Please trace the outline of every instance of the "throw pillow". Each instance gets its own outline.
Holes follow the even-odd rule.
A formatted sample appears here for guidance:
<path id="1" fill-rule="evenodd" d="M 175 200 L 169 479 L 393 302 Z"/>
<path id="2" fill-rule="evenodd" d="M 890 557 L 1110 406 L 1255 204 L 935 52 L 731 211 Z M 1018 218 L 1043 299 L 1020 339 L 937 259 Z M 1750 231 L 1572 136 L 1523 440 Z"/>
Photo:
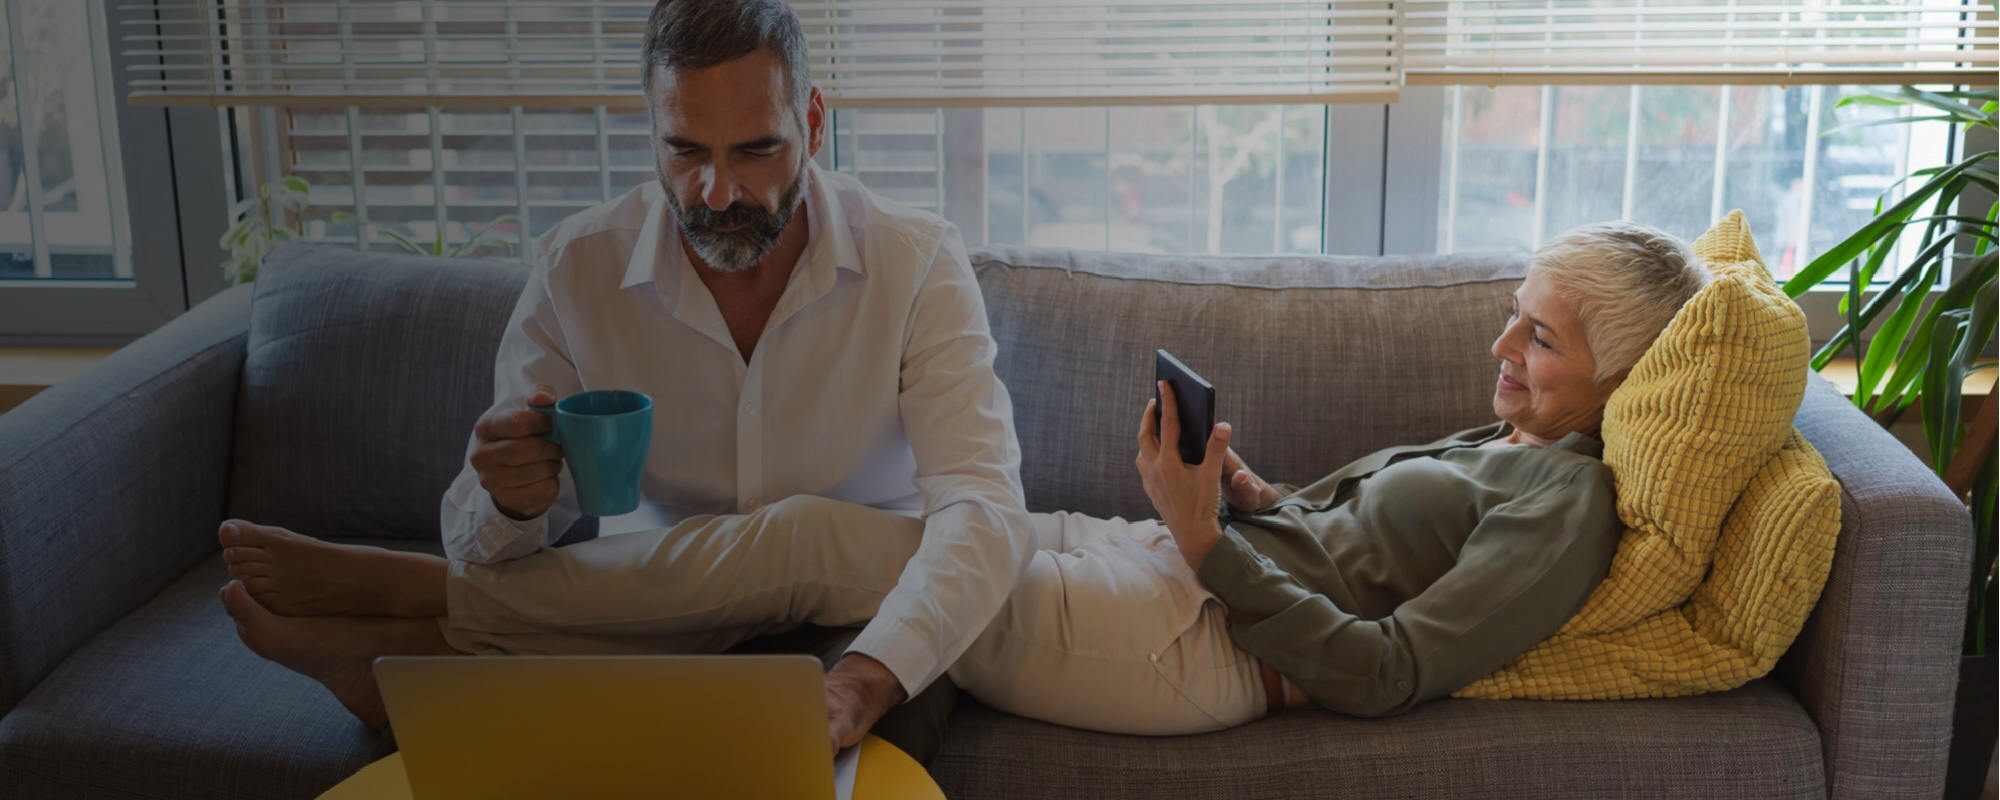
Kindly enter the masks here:
<path id="1" fill-rule="evenodd" d="M 1683 307 L 1608 401 L 1603 427 L 1604 457 L 1617 485 L 1619 515 L 1627 528 L 1607 576 L 1563 629 L 1504 668 L 1460 690 L 1454 696 L 1488 698 L 1595 699 L 1679 696 L 1733 688 L 1766 673 L 1798 634 L 1824 586 L 1839 528 L 1839 488 L 1819 456 L 1790 425 L 1805 387 L 1809 343 L 1803 313 L 1769 278 L 1740 211 L 1735 211 L 1696 241 L 1692 250 L 1708 264 L 1714 279 Z"/>

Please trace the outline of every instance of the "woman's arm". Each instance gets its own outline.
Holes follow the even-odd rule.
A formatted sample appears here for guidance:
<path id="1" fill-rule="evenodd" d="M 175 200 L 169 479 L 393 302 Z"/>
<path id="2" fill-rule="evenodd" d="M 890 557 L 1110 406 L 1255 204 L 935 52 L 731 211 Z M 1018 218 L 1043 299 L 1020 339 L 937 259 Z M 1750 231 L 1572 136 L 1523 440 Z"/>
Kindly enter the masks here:
<path id="1" fill-rule="evenodd" d="M 1176 446 L 1162 446 L 1162 442 L 1179 442 L 1178 414 L 1154 414 L 1155 405 L 1172 408 L 1177 404 L 1170 382 L 1157 381 L 1160 400 L 1149 400 L 1143 412 L 1137 440 L 1139 452 L 1135 460 L 1146 494 L 1174 538 L 1183 557 L 1191 567 L 1198 570 L 1207 551 L 1220 536 L 1219 514 L 1222 497 L 1219 487 L 1231 433 L 1229 422 L 1218 422 L 1209 433 L 1202 463 L 1185 464 Z"/>
<path id="2" fill-rule="evenodd" d="M 1617 544 L 1619 529 L 1608 470 L 1581 464 L 1551 488 L 1505 502 L 1484 515 L 1462 549 L 1457 564 L 1424 591 L 1381 619 L 1361 619 L 1299 581 L 1259 553 L 1234 529 L 1221 532 L 1197 570 L 1202 582 L 1227 605 L 1234 642 L 1276 668 L 1323 708 L 1361 716 L 1382 716 L 1403 712 L 1421 702 L 1446 695 L 1503 666 L 1555 632 L 1575 613 L 1605 574 Z"/>

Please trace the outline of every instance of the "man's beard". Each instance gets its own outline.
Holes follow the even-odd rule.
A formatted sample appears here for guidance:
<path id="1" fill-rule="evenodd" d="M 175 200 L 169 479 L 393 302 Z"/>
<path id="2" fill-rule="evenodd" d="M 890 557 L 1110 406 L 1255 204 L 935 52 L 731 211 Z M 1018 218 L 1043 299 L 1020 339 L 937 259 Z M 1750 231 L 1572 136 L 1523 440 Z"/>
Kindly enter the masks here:
<path id="1" fill-rule="evenodd" d="M 704 204 L 683 207 L 672 190 L 665 192 L 666 198 L 691 249 L 713 270 L 732 273 L 750 270 L 771 251 L 796 211 L 808 164 L 802 163 L 798 174 L 781 194 L 775 211 L 762 209 L 753 204 L 739 201 L 720 211 L 712 210 Z"/>

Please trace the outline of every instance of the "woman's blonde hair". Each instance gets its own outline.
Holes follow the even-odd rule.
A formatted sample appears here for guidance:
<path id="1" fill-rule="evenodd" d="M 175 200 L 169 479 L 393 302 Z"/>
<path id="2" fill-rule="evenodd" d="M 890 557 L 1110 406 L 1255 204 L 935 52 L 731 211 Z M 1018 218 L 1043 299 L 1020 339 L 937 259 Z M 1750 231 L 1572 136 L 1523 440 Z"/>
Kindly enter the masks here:
<path id="1" fill-rule="evenodd" d="M 1600 385 L 1623 378 L 1667 326 L 1679 309 L 1709 281 L 1709 271 L 1685 244 L 1672 235 L 1645 225 L 1620 220 L 1584 225 L 1568 230 L 1534 252 L 1528 271 L 1542 274 L 1557 293 L 1572 303 L 1584 327 L 1586 340 L 1595 361 L 1595 379 Z"/>

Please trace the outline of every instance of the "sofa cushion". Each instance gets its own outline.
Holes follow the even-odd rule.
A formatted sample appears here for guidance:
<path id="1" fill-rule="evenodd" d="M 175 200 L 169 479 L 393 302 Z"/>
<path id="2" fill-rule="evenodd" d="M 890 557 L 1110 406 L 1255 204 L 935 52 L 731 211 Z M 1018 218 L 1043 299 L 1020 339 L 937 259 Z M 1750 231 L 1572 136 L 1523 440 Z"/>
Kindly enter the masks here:
<path id="1" fill-rule="evenodd" d="M 257 282 L 238 407 L 228 514 L 319 536 L 386 536 L 438 541 L 439 499 L 461 468 L 473 422 L 492 402 L 494 352 L 527 273 L 520 263 L 363 253 L 335 246 L 291 244 L 267 257 Z"/>
<path id="2" fill-rule="evenodd" d="M 1156 516 L 1132 468 L 1140 412 L 1151 395 L 1153 349 L 1166 348 L 1215 385 L 1217 420 L 1234 424 L 1233 446 L 1259 474 L 1270 480 L 1305 484 L 1361 455 L 1386 446 L 1412 443 L 1493 421 L 1490 386 L 1497 363 L 1488 348 L 1505 321 L 1507 296 L 1519 282 L 1526 263 L 1522 253 L 1433 257 L 1212 257 L 1144 255 L 996 246 L 972 253 L 998 351 L 995 367 L 1010 393 L 1023 456 L 1022 475 L 1029 509 L 1144 519 Z"/>
<path id="3" fill-rule="evenodd" d="M 17 799 L 94 797 L 227 798 L 312 797 L 395 748 L 391 739 L 372 734 L 316 682 L 257 657 L 242 645 L 216 594 L 228 576 L 218 553 L 195 567 L 146 604 L 79 648 L 0 721 L 0 796 Z M 407 549 L 437 550 L 406 541 L 354 540 Z"/>
<path id="4" fill-rule="evenodd" d="M 1741 211 L 1735 211 L 1693 243 L 1715 277 L 1682 308 L 1609 400 L 1604 416 L 1605 459 L 1617 482 L 1619 515 L 1627 527 L 1607 576 L 1563 629 L 1503 669 L 1461 690 L 1461 697 L 1581 699 L 1676 696 L 1731 688 L 1768 672 L 1803 624 L 1824 583 L 1839 530 L 1838 487 L 1817 454 L 1791 426 L 1806 384 L 1808 343 L 1804 315 L 1767 274 Z"/>
<path id="5" fill-rule="evenodd" d="M 929 767 L 947 796 L 959 800 L 1080 797 L 1103 798 L 1380 798 L 1819 798 L 1825 798 L 1819 738 L 1812 720 L 1789 694 L 1769 681 L 1758 681 L 1730 692 L 1683 699 L 1600 702 L 1438 700 L 1396 717 L 1363 720 L 1302 707 L 1223 732 L 1181 737 L 1137 737 L 1090 733 L 1020 718 L 968 703 L 956 712 L 944 748 Z"/>

